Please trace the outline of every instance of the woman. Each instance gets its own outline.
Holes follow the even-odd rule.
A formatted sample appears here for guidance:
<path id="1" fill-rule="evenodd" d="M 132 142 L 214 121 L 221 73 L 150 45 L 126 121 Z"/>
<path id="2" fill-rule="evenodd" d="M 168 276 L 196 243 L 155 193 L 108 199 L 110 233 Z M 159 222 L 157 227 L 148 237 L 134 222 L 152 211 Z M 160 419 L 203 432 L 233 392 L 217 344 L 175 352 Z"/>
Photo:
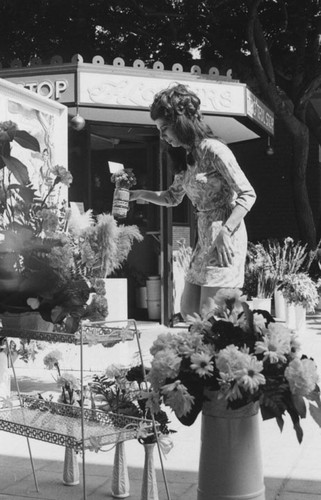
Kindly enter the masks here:
<path id="1" fill-rule="evenodd" d="M 185 279 L 185 285 L 181 301 L 181 313 L 184 319 L 189 314 L 200 313 L 208 297 L 213 297 L 219 288 L 242 288 L 244 279 L 244 268 L 247 246 L 247 235 L 243 219 L 254 203 L 256 198 L 255 192 L 242 171 L 230 149 L 216 137 L 210 129 L 203 123 L 200 108 L 200 98 L 183 84 L 176 84 L 156 94 L 151 107 L 151 117 L 159 130 L 161 139 L 174 148 L 183 147 L 186 151 L 187 162 L 175 176 L 173 183 L 166 191 L 135 190 L 130 193 L 130 201 L 141 199 L 158 205 L 170 207 L 178 205 L 186 194 L 196 209 L 197 218 L 198 239 L 193 252 L 189 269 Z"/>

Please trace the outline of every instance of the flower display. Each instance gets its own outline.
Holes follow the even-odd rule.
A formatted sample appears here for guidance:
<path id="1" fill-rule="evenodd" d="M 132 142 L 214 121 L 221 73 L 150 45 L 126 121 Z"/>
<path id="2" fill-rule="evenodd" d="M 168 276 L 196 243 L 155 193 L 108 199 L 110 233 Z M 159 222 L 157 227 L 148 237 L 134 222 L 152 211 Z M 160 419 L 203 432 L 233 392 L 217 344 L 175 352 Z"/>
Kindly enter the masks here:
<path id="1" fill-rule="evenodd" d="M 137 181 L 135 175 L 132 170 L 133 169 L 128 169 L 124 168 L 126 169 L 121 169 L 111 175 L 111 181 L 116 184 L 117 187 L 130 189 L 132 186 L 136 185 Z"/>
<path id="2" fill-rule="evenodd" d="M 308 250 L 307 245 L 304 245 L 300 242 L 295 242 L 292 238 L 288 237 L 281 241 L 274 239 L 268 239 L 262 242 L 255 244 L 249 242 L 248 246 L 245 270 L 245 280 L 243 290 L 249 297 L 271 297 L 275 289 L 281 285 L 285 276 L 295 274 L 300 272 L 307 273 L 316 254 L 315 251 Z"/>
<path id="3" fill-rule="evenodd" d="M 21 147 L 39 152 L 39 142 L 25 131 L 20 131 L 16 125 L 11 122 L 0 123 L 0 147 L 2 154 L 0 161 L 0 314 L 39 312 L 45 321 L 53 323 L 68 332 L 75 333 L 81 320 L 86 319 L 93 321 L 104 320 L 109 312 L 104 288 L 100 280 L 104 278 L 120 267 L 127 257 L 134 240 L 141 241 L 142 236 L 136 226 L 119 225 L 111 214 L 101 214 L 94 218 L 91 209 L 84 213 L 69 209 L 65 200 L 59 194 L 61 189 L 67 190 L 72 181 L 72 176 L 63 166 L 55 165 L 50 168 L 50 179 L 37 190 L 30 181 L 27 168 L 21 161 L 11 155 L 11 141 L 17 141 Z"/>
<path id="4" fill-rule="evenodd" d="M 257 297 L 264 298 L 272 297 L 276 284 L 276 278 L 275 271 L 271 257 L 269 253 L 262 243 L 252 244 L 254 243 L 249 242 L 247 252 L 245 268 L 245 272 L 244 285 L 243 289 L 249 298 Z"/>
<path id="5" fill-rule="evenodd" d="M 59 350 L 50 351 L 44 358 L 43 362 L 46 368 L 50 370 L 55 369 L 57 370 L 58 376 L 56 379 L 57 387 L 61 389 L 61 392 L 57 402 L 71 405 L 77 406 L 81 406 L 81 388 L 79 379 L 72 374 L 67 372 L 61 372 L 60 365 L 61 361 L 63 360 L 63 356 Z M 53 395 L 49 398 L 52 399 Z"/>
<path id="6" fill-rule="evenodd" d="M 150 407 L 156 412 L 162 403 L 170 407 L 183 424 L 192 425 L 207 398 L 208 391 L 216 391 L 218 398 L 226 402 L 226 407 L 235 410 L 252 403 L 259 405 L 263 419 L 275 418 L 282 430 L 284 414 L 288 413 L 291 417 L 298 440 L 301 441 L 303 434 L 300 421 L 305 416 L 306 408 L 305 399 L 317 402 L 317 410 L 321 409 L 319 393 L 317 368 L 314 360 L 301 353 L 296 334 L 281 323 L 277 323 L 267 311 L 259 310 L 250 310 L 239 289 L 220 289 L 214 299 L 209 299 L 201 317 L 195 313 L 193 317 L 188 318 L 190 325 L 188 330 L 163 333 L 155 340 L 150 350 L 152 355 L 151 368 L 147 377 L 151 385 L 150 391 L 147 395 Z M 314 413 L 317 413 L 316 407 L 312 405 Z"/>
<path id="7" fill-rule="evenodd" d="M 146 403 L 146 388 L 142 369 L 139 367 L 128 368 L 115 365 L 110 365 L 102 376 L 95 375 L 91 387 L 92 393 L 101 397 L 102 401 L 101 409 L 105 411 L 109 411 L 146 419 L 152 419 L 150 409 Z M 153 415 L 157 427 L 158 437 L 163 451 L 167 453 L 171 449 L 172 445 L 168 435 L 173 431 L 168 428 L 169 421 L 166 412 L 159 407 Z M 139 429 L 137 439 L 143 444 L 153 443 L 156 442 L 155 431 L 143 421 Z"/>
<path id="8" fill-rule="evenodd" d="M 308 245 L 304 244 L 299 241 L 295 242 L 292 237 L 286 237 L 281 241 L 273 239 L 269 239 L 263 243 L 270 257 L 278 283 L 282 282 L 284 277 L 289 274 L 294 274 L 300 272 L 308 272 L 312 262 L 314 260 L 316 252 L 308 249 Z"/>
<path id="9" fill-rule="evenodd" d="M 319 297 L 317 284 L 310 277 L 307 273 L 299 272 L 301 273 L 295 273 L 289 274 L 284 277 L 282 282 L 279 288 L 282 292 L 285 299 L 288 303 L 300 304 L 305 307 L 309 311 L 314 312 L 315 308 L 319 301 Z"/>

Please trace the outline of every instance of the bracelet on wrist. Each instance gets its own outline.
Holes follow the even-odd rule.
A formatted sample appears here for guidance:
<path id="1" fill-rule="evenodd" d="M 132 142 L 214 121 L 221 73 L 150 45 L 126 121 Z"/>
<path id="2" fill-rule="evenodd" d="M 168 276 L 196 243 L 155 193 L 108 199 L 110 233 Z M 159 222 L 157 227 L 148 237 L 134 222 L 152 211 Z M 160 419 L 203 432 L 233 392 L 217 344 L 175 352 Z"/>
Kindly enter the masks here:
<path id="1" fill-rule="evenodd" d="M 224 224 L 223 227 L 227 230 L 230 235 L 232 235 L 234 231 L 234 230 L 230 228 L 227 224 Z"/>

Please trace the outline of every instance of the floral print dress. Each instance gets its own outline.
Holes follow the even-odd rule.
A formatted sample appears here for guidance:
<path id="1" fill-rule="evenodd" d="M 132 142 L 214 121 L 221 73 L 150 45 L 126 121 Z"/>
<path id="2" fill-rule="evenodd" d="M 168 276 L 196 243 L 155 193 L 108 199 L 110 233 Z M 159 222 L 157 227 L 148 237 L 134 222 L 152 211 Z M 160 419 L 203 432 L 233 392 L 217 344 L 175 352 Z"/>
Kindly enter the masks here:
<path id="1" fill-rule="evenodd" d="M 244 279 L 244 269 L 247 247 L 247 235 L 244 220 L 231 235 L 234 252 L 234 257 L 232 265 L 225 267 L 220 267 L 216 250 L 210 250 L 222 226 L 229 217 L 236 203 L 242 206 L 249 211 L 256 199 L 255 192 L 237 162 L 235 157 L 229 148 L 217 139 L 208 138 L 202 141 L 198 149 L 198 159 L 193 166 L 188 165 L 187 170 L 176 174 L 173 183 L 165 193 L 166 202 L 171 206 L 178 205 L 186 194 L 190 199 L 197 213 L 198 239 L 192 254 L 190 266 L 185 279 L 192 284 L 213 287 L 242 287 Z"/>

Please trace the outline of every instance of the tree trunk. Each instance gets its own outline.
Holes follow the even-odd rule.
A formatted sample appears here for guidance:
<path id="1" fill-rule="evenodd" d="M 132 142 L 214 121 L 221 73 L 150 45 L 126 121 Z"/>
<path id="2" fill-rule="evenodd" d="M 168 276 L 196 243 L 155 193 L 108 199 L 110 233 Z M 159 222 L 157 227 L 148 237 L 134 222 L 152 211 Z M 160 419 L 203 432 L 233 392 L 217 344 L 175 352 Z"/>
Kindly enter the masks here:
<path id="1" fill-rule="evenodd" d="M 292 131 L 293 147 L 293 160 L 291 177 L 296 215 L 299 229 L 300 238 L 302 242 L 307 243 L 310 249 L 316 249 L 316 232 L 314 219 L 310 204 L 306 182 L 306 174 L 308 161 L 309 145 L 309 132 L 305 126 L 296 132 L 296 133 Z"/>

